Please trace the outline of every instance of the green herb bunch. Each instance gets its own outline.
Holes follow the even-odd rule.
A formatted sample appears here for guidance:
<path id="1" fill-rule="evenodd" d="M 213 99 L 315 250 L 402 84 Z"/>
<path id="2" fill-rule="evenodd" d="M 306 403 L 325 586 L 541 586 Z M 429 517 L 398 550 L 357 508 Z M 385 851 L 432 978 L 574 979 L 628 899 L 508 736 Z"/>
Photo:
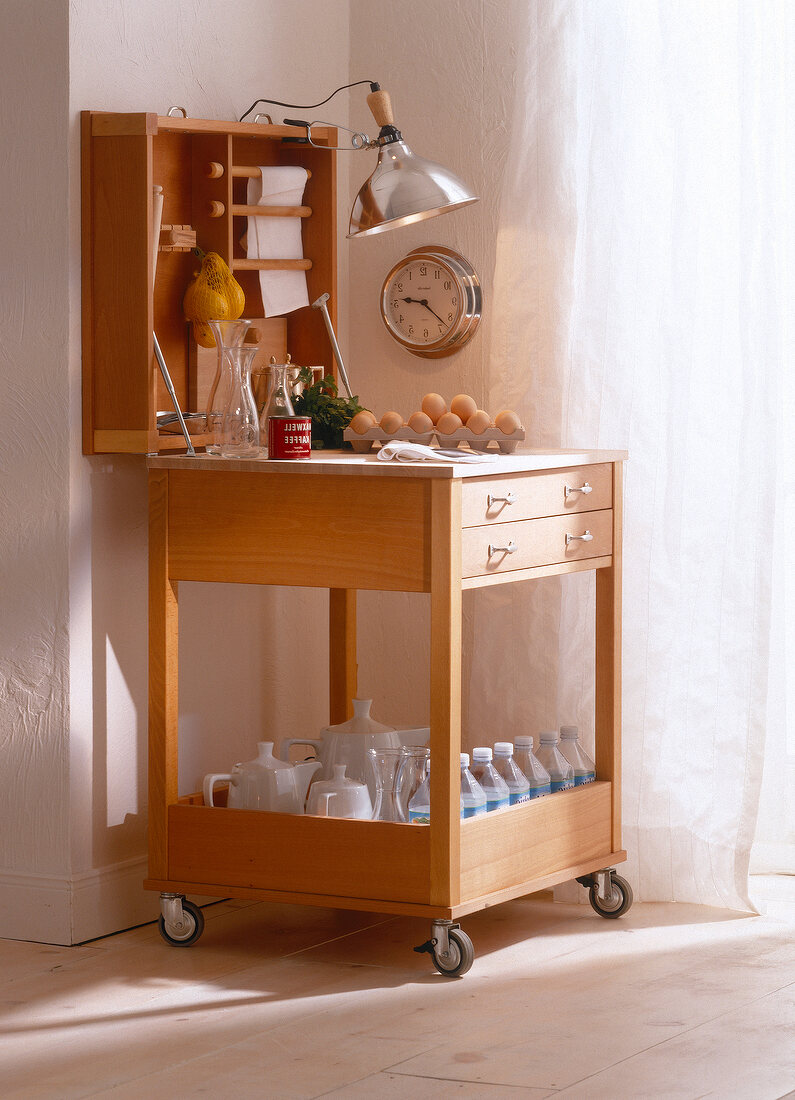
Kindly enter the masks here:
<path id="1" fill-rule="evenodd" d="M 297 379 L 304 387 L 302 394 L 293 398 L 293 404 L 296 415 L 311 417 L 312 424 L 312 449 L 339 449 L 346 446 L 343 441 L 343 432 L 352 419 L 363 408 L 359 403 L 357 395 L 349 399 L 339 396 L 336 383 L 332 375 L 327 375 L 314 383 L 311 368 L 301 367 Z"/>

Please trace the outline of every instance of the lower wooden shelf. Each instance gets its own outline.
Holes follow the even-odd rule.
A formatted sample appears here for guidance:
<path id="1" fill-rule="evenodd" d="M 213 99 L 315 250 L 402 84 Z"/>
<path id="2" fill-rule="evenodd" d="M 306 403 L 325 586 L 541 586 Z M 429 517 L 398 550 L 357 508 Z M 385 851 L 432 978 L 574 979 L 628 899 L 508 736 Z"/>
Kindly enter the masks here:
<path id="1" fill-rule="evenodd" d="M 457 917 L 576 877 L 626 859 L 624 851 L 612 851 L 610 817 L 611 783 L 599 782 L 533 801 L 506 811 L 461 822 L 460 903 L 447 907 L 429 904 L 432 893 L 430 843 L 432 827 L 269 813 L 202 806 L 200 795 L 190 795 L 168 809 L 168 880 L 147 880 L 148 889 L 215 896 L 248 898 L 392 913 Z"/>

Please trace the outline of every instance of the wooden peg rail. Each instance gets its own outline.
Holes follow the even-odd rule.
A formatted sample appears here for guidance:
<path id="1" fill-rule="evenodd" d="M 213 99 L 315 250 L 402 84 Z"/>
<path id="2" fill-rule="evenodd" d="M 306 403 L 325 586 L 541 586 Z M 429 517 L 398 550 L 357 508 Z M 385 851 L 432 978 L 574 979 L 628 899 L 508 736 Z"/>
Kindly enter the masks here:
<path id="1" fill-rule="evenodd" d="M 310 270 L 313 265 L 311 260 L 305 259 L 252 259 L 234 258 L 231 262 L 232 270 L 257 270 L 261 271 L 278 270 Z"/>
<path id="2" fill-rule="evenodd" d="M 295 217 L 302 218 L 309 218 L 312 214 L 312 208 L 307 206 L 266 206 L 235 204 L 230 208 L 233 216 Z M 218 201 L 212 201 L 209 205 L 209 217 L 216 218 L 223 216 L 225 212 L 225 205 Z"/>
<path id="3" fill-rule="evenodd" d="M 255 166 L 239 166 L 233 165 L 231 169 L 232 178 L 257 178 L 260 174 L 259 168 Z M 223 177 L 225 170 L 224 165 L 216 161 L 210 161 L 207 167 L 206 174 L 208 178 L 215 179 Z M 312 172 L 307 169 L 307 178 L 311 178 Z"/>

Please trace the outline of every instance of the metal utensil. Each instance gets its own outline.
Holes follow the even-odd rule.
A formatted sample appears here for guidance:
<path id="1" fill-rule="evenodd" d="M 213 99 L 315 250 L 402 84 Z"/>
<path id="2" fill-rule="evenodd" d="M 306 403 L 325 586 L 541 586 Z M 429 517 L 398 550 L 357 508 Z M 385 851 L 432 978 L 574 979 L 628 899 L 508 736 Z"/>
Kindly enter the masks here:
<path id="1" fill-rule="evenodd" d="M 351 390 L 342 356 L 326 304 L 330 297 L 329 293 L 323 293 L 316 301 L 312 303 L 312 308 L 321 310 L 332 347 L 334 357 L 338 367 L 341 378 L 349 399 L 353 399 L 353 395 Z"/>

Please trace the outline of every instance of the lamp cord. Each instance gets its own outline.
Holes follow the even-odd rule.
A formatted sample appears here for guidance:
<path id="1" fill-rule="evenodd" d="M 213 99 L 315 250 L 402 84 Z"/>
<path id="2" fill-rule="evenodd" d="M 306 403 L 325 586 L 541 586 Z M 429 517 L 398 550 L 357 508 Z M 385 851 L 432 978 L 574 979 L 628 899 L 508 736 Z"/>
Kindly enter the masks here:
<path id="1" fill-rule="evenodd" d="M 338 88 L 329 96 L 319 103 L 307 105 L 301 105 L 293 103 L 288 103 L 262 98 L 255 100 L 248 110 L 240 117 L 239 121 L 242 122 L 255 108 L 259 104 L 264 103 L 303 110 L 313 109 L 321 106 L 327 103 L 337 94 L 341 91 L 363 84 L 370 84 L 371 91 L 375 92 L 380 90 L 380 85 L 376 82 L 365 80 L 361 80 Z"/>

